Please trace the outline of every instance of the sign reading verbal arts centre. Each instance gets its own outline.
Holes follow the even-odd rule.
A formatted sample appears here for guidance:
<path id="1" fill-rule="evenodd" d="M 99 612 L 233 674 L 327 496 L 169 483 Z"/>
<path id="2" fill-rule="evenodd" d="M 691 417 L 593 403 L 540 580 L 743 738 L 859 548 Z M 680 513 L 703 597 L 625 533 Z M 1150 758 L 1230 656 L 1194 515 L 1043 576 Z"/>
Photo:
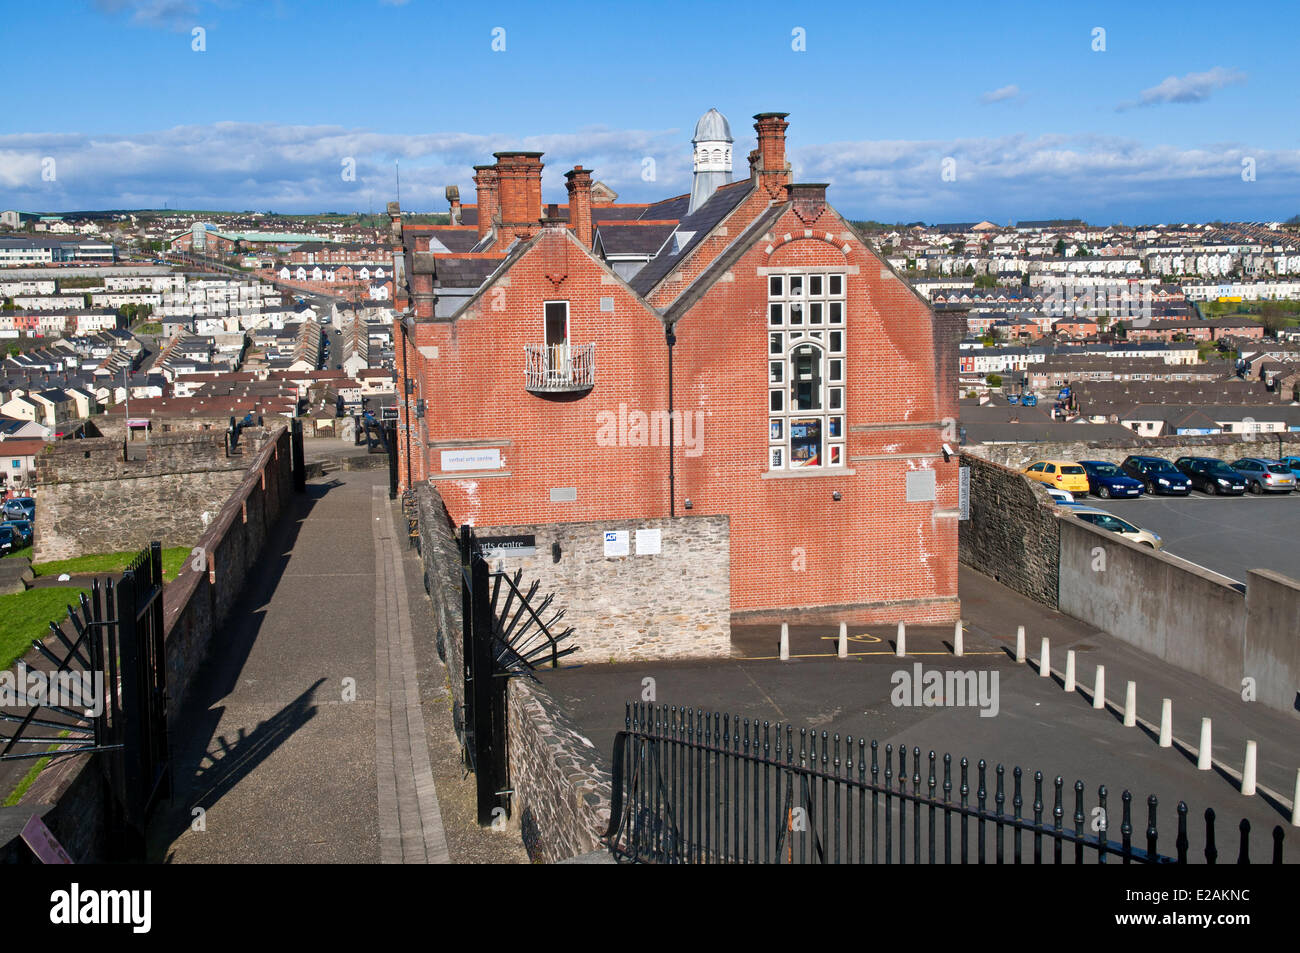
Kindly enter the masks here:
<path id="1" fill-rule="evenodd" d="M 496 447 L 449 450 L 441 451 L 441 471 L 467 471 L 501 469 L 502 465 L 500 448 Z"/>

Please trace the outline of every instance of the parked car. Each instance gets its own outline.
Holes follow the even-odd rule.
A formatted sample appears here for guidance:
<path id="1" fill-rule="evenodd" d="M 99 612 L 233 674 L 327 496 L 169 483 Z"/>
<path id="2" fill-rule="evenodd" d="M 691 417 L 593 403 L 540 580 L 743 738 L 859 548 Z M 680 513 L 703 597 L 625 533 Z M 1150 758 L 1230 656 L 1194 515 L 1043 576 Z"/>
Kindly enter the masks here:
<path id="1" fill-rule="evenodd" d="M 1234 470 L 1220 459 L 1208 457 L 1181 457 L 1175 461 L 1176 468 L 1191 481 L 1193 488 L 1214 495 L 1243 495 L 1246 490 L 1246 484 L 1241 474 Z"/>
<path id="2" fill-rule="evenodd" d="M 1089 488 L 1087 474 L 1080 465 L 1066 461 L 1056 460 L 1046 460 L 1033 463 L 1022 472 L 1029 478 L 1072 493 L 1086 495 Z"/>
<path id="3" fill-rule="evenodd" d="M 1289 467 L 1298 480 L 1300 480 L 1300 456 L 1285 456 L 1280 458 L 1280 462 Z"/>
<path id="4" fill-rule="evenodd" d="M 6 526 L 0 526 L 0 555 L 6 555 L 13 551 L 17 548 L 17 542 L 14 530 Z"/>
<path id="5" fill-rule="evenodd" d="M 1149 494 L 1175 495 L 1190 495 L 1191 483 L 1168 459 L 1158 457 L 1138 455 L 1130 455 L 1120 464 L 1120 468 L 1129 476 L 1141 482 Z"/>
<path id="6" fill-rule="evenodd" d="M 1249 490 L 1253 493 L 1276 492 L 1287 493 L 1296 488 L 1297 479 L 1291 468 L 1275 460 L 1267 458 L 1242 458 L 1231 463 L 1231 467 L 1242 475 Z"/>
<path id="7" fill-rule="evenodd" d="M 1085 460 L 1078 463 L 1083 467 L 1088 478 L 1089 492 L 1103 498 L 1128 498 L 1140 496 L 1144 490 L 1143 483 L 1127 475 L 1115 464 L 1104 461 Z"/>
<path id="8" fill-rule="evenodd" d="M 0 523 L 0 527 L 7 527 L 13 530 L 19 544 L 24 545 L 30 544 L 34 535 L 33 523 L 28 520 L 5 520 Z"/>
<path id="9" fill-rule="evenodd" d="M 1079 507 L 1069 510 L 1076 518 L 1103 529 L 1118 533 L 1133 541 L 1157 550 L 1164 546 L 1158 534 L 1140 528 L 1108 512 L 1092 507 Z"/>
<path id="10" fill-rule="evenodd" d="M 34 520 L 35 506 L 35 500 L 31 497 L 15 497 L 3 502 L 3 515 L 5 519 L 17 519 Z"/>
<path id="11" fill-rule="evenodd" d="M 1074 496 L 1068 491 L 1051 486 L 1045 486 L 1045 490 L 1057 505 L 1077 505 Z"/>

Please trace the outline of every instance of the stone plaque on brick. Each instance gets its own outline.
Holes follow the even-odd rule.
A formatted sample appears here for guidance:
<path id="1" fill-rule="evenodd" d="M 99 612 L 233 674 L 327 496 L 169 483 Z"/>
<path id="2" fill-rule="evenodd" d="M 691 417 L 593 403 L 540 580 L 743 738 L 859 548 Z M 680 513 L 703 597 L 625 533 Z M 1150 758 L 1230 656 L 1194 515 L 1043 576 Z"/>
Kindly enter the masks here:
<path id="1" fill-rule="evenodd" d="M 931 470 L 913 470 L 906 473 L 906 502 L 929 502 L 936 500 L 936 487 L 935 472 Z"/>
<path id="2" fill-rule="evenodd" d="M 502 464 L 499 447 L 456 450 L 446 450 L 441 452 L 441 467 L 443 471 L 476 470 L 501 469 Z"/>
<path id="3" fill-rule="evenodd" d="M 550 502 L 575 502 L 577 498 L 576 491 L 576 487 L 550 488 Z"/>
<path id="4" fill-rule="evenodd" d="M 959 468 L 959 520 L 969 520 L 970 516 L 970 467 L 964 466 Z"/>

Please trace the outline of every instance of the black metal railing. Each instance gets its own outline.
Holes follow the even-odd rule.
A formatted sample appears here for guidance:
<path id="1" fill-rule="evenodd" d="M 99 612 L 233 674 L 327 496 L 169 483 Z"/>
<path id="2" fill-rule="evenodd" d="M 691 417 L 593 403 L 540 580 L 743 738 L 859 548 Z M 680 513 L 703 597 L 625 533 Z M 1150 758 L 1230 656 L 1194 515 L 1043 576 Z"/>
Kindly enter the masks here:
<path id="1" fill-rule="evenodd" d="M 1073 806 L 1068 806 L 1063 777 L 1050 782 L 1050 805 L 1045 798 L 1043 773 L 1034 772 L 1032 793 L 1025 791 L 1025 772 L 1015 766 L 1009 783 L 1004 765 L 996 765 L 991 793 L 986 760 L 977 761 L 973 789 L 969 760 L 961 757 L 954 777 L 953 757 L 920 750 L 873 741 L 715 712 L 639 703 L 626 706 L 626 728 L 617 734 L 614 748 L 611 820 L 604 839 L 617 860 L 641 863 L 1043 863 L 1046 851 L 1052 863 L 1107 863 L 1110 857 L 1129 865 L 1189 862 L 1189 807 L 1179 801 L 1173 856 L 1159 853 L 1157 797 L 1147 797 L 1145 828 L 1135 829 L 1133 795 L 1122 792 L 1118 838 L 1113 837 L 1108 790 L 1100 786 L 1095 805 L 1087 806 L 1083 781 L 1073 783 Z M 1204 862 L 1218 863 L 1214 810 L 1204 811 Z M 1250 823 L 1240 821 L 1237 863 L 1250 863 Z M 1272 835 L 1272 863 L 1282 863 L 1284 833 L 1278 825 Z"/>

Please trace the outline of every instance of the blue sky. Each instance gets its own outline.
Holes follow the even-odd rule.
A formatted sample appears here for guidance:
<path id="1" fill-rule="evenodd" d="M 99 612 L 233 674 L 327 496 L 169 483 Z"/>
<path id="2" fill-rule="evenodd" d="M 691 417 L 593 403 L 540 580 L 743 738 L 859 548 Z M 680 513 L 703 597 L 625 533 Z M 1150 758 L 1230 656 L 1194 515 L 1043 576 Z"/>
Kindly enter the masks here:
<path id="1" fill-rule="evenodd" d="M 5 9 L 8 99 L 0 116 L 0 207 L 33 210 L 160 206 L 293 211 L 376 210 L 395 195 L 393 161 L 401 159 L 403 207 L 443 211 L 443 186 L 456 183 L 472 202 L 471 166 L 506 148 L 545 150 L 547 201 L 563 201 L 562 172 L 580 162 L 631 202 L 689 190 L 691 130 L 700 113 L 715 106 L 731 120 L 739 167 L 753 144 L 752 114 L 773 109 L 790 113 L 789 152 L 797 180 L 830 182 L 832 200 L 849 217 L 931 222 L 1081 216 L 1093 222 L 1287 218 L 1300 212 L 1300 3 L 1234 8 L 1219 3 L 1058 5 L 1041 3 L 807 4 L 618 3 L 579 4 L 342 0 L 330 4 L 241 0 L 73 0 Z M 642 179 L 645 158 L 654 158 L 654 182 Z M 941 177 L 945 157 L 953 159 L 954 181 Z M 346 159 L 355 160 L 355 180 L 342 177 Z M 495 29 L 504 29 L 504 50 L 493 50 Z"/>

